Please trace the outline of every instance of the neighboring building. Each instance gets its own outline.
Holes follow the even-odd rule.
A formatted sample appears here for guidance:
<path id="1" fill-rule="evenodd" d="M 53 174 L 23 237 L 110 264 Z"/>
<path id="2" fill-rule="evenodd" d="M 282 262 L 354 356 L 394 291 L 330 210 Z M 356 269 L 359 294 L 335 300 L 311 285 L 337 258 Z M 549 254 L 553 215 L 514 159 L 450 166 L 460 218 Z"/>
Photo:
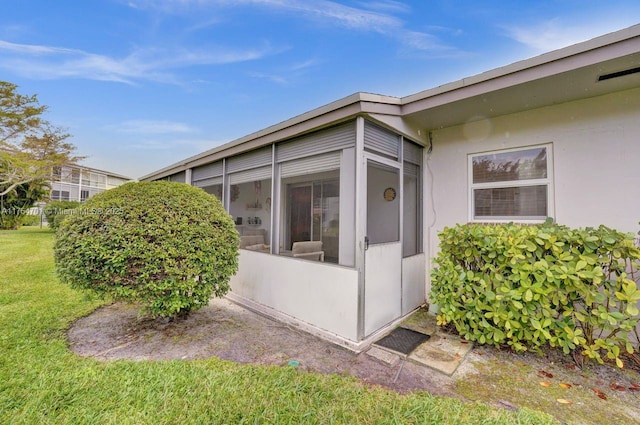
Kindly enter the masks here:
<path id="1" fill-rule="evenodd" d="M 168 179 L 198 186 L 219 197 L 236 222 L 241 236 L 239 271 L 232 279 L 230 299 L 359 351 L 424 302 L 428 294 L 431 259 L 438 250 L 438 233 L 446 226 L 469 222 L 543 222 L 548 216 L 568 226 L 596 226 L 602 224 L 624 231 L 637 232 L 640 212 L 640 25 L 403 98 L 358 93 L 144 176 L 142 180 Z"/>
<path id="2" fill-rule="evenodd" d="M 131 178 L 110 172 L 78 165 L 71 165 L 60 167 L 54 167 L 52 175 L 50 199 L 54 200 L 78 201 L 82 202 L 97 194 L 109 189 L 114 188 L 132 180 Z"/>

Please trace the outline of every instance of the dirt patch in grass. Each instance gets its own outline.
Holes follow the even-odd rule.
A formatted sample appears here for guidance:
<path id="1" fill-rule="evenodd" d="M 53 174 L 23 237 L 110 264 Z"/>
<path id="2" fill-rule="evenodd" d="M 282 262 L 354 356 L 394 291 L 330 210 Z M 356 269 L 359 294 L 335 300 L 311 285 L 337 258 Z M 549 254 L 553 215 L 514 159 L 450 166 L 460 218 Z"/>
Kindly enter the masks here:
<path id="1" fill-rule="evenodd" d="M 456 390 L 459 395 L 471 400 L 476 400 L 507 408 L 523 407 L 548 413 L 563 423 L 580 424 L 640 424 L 640 375 L 635 368 L 621 370 L 612 365 L 600 365 L 594 362 L 587 362 L 582 369 L 577 368 L 571 357 L 563 355 L 561 351 L 549 350 L 542 354 L 528 353 L 520 354 L 484 346 L 474 348 L 466 358 L 465 363 L 474 367 L 476 372 L 467 374 L 456 382 Z"/>
<path id="2" fill-rule="evenodd" d="M 115 304 L 100 309 L 74 323 L 68 334 L 71 349 L 80 355 L 106 360 L 124 359 L 145 360 L 179 359 L 188 360 L 214 356 L 235 362 L 287 366 L 294 363 L 298 369 L 311 372 L 344 374 L 358 378 L 367 384 L 383 386 L 401 392 L 424 390 L 433 394 L 482 401 L 495 406 L 513 410 L 524 407 L 549 413 L 564 423 L 591 424 L 640 423 L 640 373 L 635 367 L 621 370 L 611 366 L 586 363 L 584 369 L 577 368 L 571 358 L 551 350 L 542 355 L 530 353 L 520 354 L 488 347 L 474 347 L 451 378 L 409 361 L 388 365 L 363 353 L 357 354 L 291 327 L 254 313 L 224 299 L 214 299 L 209 306 L 193 313 L 185 319 L 174 320 L 138 318 L 138 308 L 129 305 Z M 427 316 L 418 314 L 410 320 L 426 320 Z"/>
<path id="3" fill-rule="evenodd" d="M 345 348 L 329 343 L 309 334 L 249 311 L 225 299 L 215 299 L 206 307 L 191 314 L 186 318 L 174 320 L 138 318 L 138 309 L 134 306 L 118 303 L 101 308 L 74 323 L 68 334 L 71 349 L 79 355 L 105 360 L 125 359 L 146 360 L 181 359 L 186 360 L 206 358 L 213 356 L 236 362 L 287 366 L 294 362 L 300 370 L 324 373 L 334 373 L 354 376 L 371 385 L 379 385 L 403 392 L 414 390 L 425 390 L 433 394 L 455 396 L 455 380 L 409 362 L 400 363 L 390 366 L 364 353 L 356 354 Z"/>

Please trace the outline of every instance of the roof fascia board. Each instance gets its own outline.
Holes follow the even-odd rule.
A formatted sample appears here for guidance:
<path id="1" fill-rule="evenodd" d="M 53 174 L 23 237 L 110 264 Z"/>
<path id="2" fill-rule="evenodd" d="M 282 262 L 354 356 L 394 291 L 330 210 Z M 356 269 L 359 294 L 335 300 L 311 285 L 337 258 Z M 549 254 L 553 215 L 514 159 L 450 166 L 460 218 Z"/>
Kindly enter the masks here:
<path id="1" fill-rule="evenodd" d="M 140 180 L 158 179 L 194 167 L 274 143 L 286 139 L 298 136 L 345 120 L 366 111 L 386 111 L 386 113 L 400 113 L 401 98 L 368 93 L 356 93 L 349 96 L 248 135 L 166 167 L 157 171 L 141 177 Z"/>
<path id="2" fill-rule="evenodd" d="M 190 168 L 209 163 L 224 158 L 233 156 L 278 142 L 300 136 L 350 119 L 362 112 L 361 104 L 356 103 L 311 119 L 296 125 L 284 128 L 275 132 L 268 133 L 262 136 L 229 146 L 203 157 L 185 161 L 185 167 Z"/>
<path id="3" fill-rule="evenodd" d="M 142 180 L 157 179 L 197 166 L 316 130 L 364 113 L 393 116 L 401 116 L 536 80 L 640 51 L 640 24 L 634 26 L 499 68 L 402 98 L 368 93 L 356 93 L 223 145 L 186 159 L 140 178 Z M 385 118 L 390 126 L 392 122 L 401 124 L 403 119 Z"/>
<path id="4" fill-rule="evenodd" d="M 115 173 L 108 171 L 91 167 L 83 165 L 77 164 L 67 164 L 64 166 L 78 168 L 82 170 L 86 170 L 92 172 L 97 172 L 105 175 L 109 177 L 114 177 L 119 178 L 126 179 L 131 181 L 134 180 L 133 178 Z"/>
<path id="5" fill-rule="evenodd" d="M 640 24 L 623 30 L 547 53 L 444 85 L 402 98 L 403 114 L 407 114 L 501 89 L 539 79 L 630 54 L 635 53 L 640 49 Z"/>
<path id="6" fill-rule="evenodd" d="M 385 127 L 399 133 L 403 136 L 408 138 L 425 146 L 427 143 L 427 133 L 420 129 L 416 129 L 407 123 L 401 116 L 375 113 L 371 113 L 367 115 L 375 121 L 381 124 Z"/>
<path id="7" fill-rule="evenodd" d="M 299 124 L 307 120 L 317 118 L 331 112 L 332 108 L 336 110 L 346 107 L 355 102 L 359 101 L 358 93 L 352 95 L 282 122 L 242 137 L 173 164 L 141 177 L 140 180 L 144 180 L 159 179 L 184 170 L 188 168 L 212 162 L 225 157 L 244 151 L 248 151 L 273 142 L 265 142 L 261 144 L 258 142 L 269 135 L 272 139 L 275 133 L 281 134 L 286 130 Z"/>

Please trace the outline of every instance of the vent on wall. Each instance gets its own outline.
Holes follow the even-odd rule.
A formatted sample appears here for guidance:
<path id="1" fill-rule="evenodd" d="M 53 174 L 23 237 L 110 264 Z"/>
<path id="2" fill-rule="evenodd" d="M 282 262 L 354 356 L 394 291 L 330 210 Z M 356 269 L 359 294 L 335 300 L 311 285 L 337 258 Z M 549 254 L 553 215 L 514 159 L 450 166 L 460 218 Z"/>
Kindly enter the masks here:
<path id="1" fill-rule="evenodd" d="M 621 71 L 605 74 L 599 76 L 598 81 L 602 81 L 611 79 L 624 76 L 633 74 L 638 73 L 640 72 L 640 67 L 635 67 L 637 68 L 633 68 Z"/>

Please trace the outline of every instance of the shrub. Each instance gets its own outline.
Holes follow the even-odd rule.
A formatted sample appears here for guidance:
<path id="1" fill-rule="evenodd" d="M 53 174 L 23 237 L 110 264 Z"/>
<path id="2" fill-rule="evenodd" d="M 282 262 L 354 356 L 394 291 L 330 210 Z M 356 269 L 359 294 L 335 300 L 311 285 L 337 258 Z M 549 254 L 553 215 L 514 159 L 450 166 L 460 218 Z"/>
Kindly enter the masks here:
<path id="1" fill-rule="evenodd" d="M 58 210 L 56 214 L 53 217 L 53 221 L 49 223 L 49 227 L 54 230 L 57 230 L 60 226 L 63 221 L 77 209 L 75 208 L 72 209 Z"/>
<path id="2" fill-rule="evenodd" d="M 495 345 L 507 344 L 517 351 L 530 349 L 539 350 L 546 345 L 562 348 L 566 354 L 579 349 L 584 355 L 602 362 L 601 352 L 621 366 L 620 352 L 627 351 L 630 355 L 637 349 L 630 341 L 639 319 L 638 303 L 640 294 L 636 284 L 640 250 L 634 246 L 632 236 L 604 227 L 573 230 L 559 225 L 522 226 L 509 225 L 459 225 L 454 228 L 446 228 L 440 234 L 440 249 L 432 275 L 431 300 L 440 307 L 438 318 L 440 324 L 453 323 L 460 334 L 468 340 Z"/>
<path id="3" fill-rule="evenodd" d="M 200 189 L 179 183 L 163 182 L 129 183 L 94 196 L 85 203 L 84 207 L 64 220 L 57 231 L 54 252 L 57 272 L 62 281 L 76 288 L 88 289 L 120 300 L 141 303 L 144 310 L 154 316 L 168 317 L 182 315 L 207 305 L 212 295 L 222 296 L 229 291 L 228 281 L 237 270 L 238 236 L 233 221 L 217 199 Z"/>
<path id="4" fill-rule="evenodd" d="M 64 216 L 69 213 L 64 211 L 75 209 L 81 205 L 81 203 L 77 201 L 52 201 L 47 204 L 43 209 L 43 213 L 51 229 L 56 230 L 59 224 L 64 217 Z M 58 219 L 56 223 L 56 218 Z"/>
<path id="5" fill-rule="evenodd" d="M 23 226 L 36 226 L 40 225 L 41 221 L 41 217 L 40 214 L 28 214 L 23 217 L 21 224 Z"/>

